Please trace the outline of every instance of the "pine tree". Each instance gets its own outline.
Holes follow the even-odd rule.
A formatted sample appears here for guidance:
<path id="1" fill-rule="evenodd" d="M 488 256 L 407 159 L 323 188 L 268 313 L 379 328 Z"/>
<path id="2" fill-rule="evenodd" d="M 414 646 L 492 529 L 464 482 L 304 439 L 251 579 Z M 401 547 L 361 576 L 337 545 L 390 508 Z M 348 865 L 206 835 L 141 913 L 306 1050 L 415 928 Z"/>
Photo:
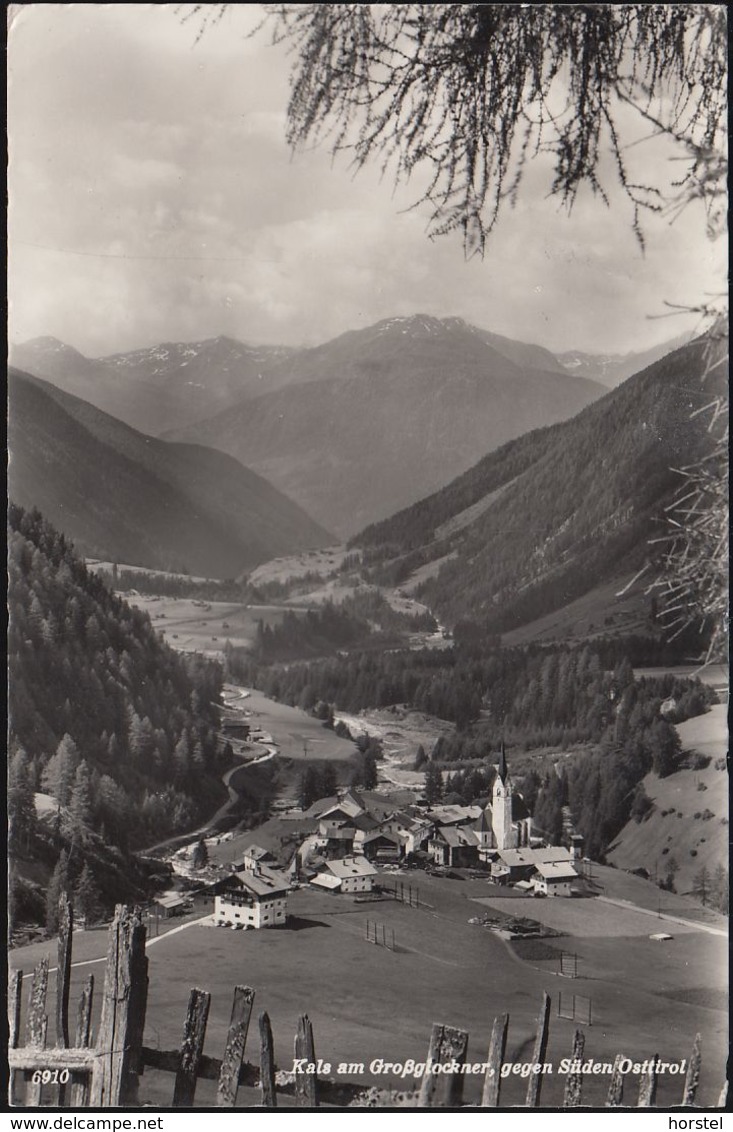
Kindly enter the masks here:
<path id="1" fill-rule="evenodd" d="M 329 797 L 336 794 L 338 787 L 338 778 L 335 766 L 331 763 L 325 763 L 322 768 L 320 774 L 320 790 L 319 797 Z"/>
<path id="2" fill-rule="evenodd" d="M 25 750 L 21 748 L 13 756 L 9 767 L 7 804 L 8 822 L 8 846 L 10 853 L 28 852 L 35 832 L 37 821 L 31 763 Z"/>
<path id="3" fill-rule="evenodd" d="M 443 777 L 440 769 L 435 763 L 431 762 L 427 765 L 425 772 L 425 782 L 424 791 L 426 800 L 431 804 L 437 802 L 443 797 L 444 789 Z"/>
<path id="4" fill-rule="evenodd" d="M 67 733 L 63 737 L 59 744 L 55 753 L 49 761 L 42 774 L 42 785 L 44 790 L 52 795 L 60 806 L 64 807 L 68 806 L 71 796 L 76 770 L 80 760 L 78 747 L 71 736 Z"/>
<path id="5" fill-rule="evenodd" d="M 305 811 L 320 797 L 318 776 L 314 767 L 308 766 L 301 774 L 299 789 L 299 800 L 301 808 Z"/>
<path id="6" fill-rule="evenodd" d="M 69 891 L 69 860 L 67 852 L 62 850 L 49 883 L 46 896 L 46 929 L 49 935 L 57 934 L 59 924 L 58 917 L 58 907 L 60 899 L 63 893 Z"/>
<path id="7" fill-rule="evenodd" d="M 377 761 L 370 750 L 364 756 L 362 777 L 363 785 L 366 790 L 372 790 L 377 786 L 378 778 Z"/>
<path id="8" fill-rule="evenodd" d="M 704 907 L 709 901 L 711 885 L 711 879 L 708 869 L 704 865 L 694 877 L 692 891 L 694 895 L 699 897 Z"/>
<path id="9" fill-rule="evenodd" d="M 91 785 L 89 771 L 86 763 L 83 759 L 77 768 L 75 776 L 67 813 L 66 830 L 70 836 L 78 834 L 83 841 L 88 833 L 91 826 L 92 808 Z"/>
<path id="10" fill-rule="evenodd" d="M 85 862 L 75 889 L 74 900 L 77 914 L 85 920 L 87 924 L 95 922 L 101 911 L 101 896 L 88 862 Z"/>
<path id="11" fill-rule="evenodd" d="M 202 837 L 196 844 L 193 850 L 191 860 L 192 867 L 197 870 L 205 867 L 209 862 L 209 857 L 207 845 Z"/>

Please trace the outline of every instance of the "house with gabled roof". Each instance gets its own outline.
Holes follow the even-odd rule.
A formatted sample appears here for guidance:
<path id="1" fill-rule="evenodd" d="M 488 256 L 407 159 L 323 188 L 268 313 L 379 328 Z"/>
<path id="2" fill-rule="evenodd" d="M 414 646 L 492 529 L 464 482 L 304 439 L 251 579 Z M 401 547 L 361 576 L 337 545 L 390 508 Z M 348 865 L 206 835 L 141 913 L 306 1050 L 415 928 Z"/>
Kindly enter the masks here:
<path id="1" fill-rule="evenodd" d="M 475 831 L 469 826 L 442 826 L 436 828 L 428 842 L 428 852 L 433 861 L 439 866 L 456 867 L 469 867 L 478 863 L 478 841 Z"/>
<path id="2" fill-rule="evenodd" d="M 256 865 L 263 864 L 271 867 L 276 865 L 276 858 L 272 852 L 256 844 L 247 847 L 243 852 L 241 866 L 242 869 L 254 869 Z"/>
<path id="3" fill-rule="evenodd" d="M 287 913 L 287 898 L 291 885 L 289 879 L 279 871 L 256 863 L 253 868 L 235 872 L 218 884 L 214 904 L 214 923 L 218 925 L 248 927 L 258 929 L 285 925 Z"/>
<path id="4" fill-rule="evenodd" d="M 404 854 L 404 840 L 399 834 L 385 832 L 380 829 L 377 829 L 366 835 L 360 840 L 359 845 L 362 854 L 369 860 L 385 863 L 396 863 Z"/>
<path id="5" fill-rule="evenodd" d="M 535 893 L 542 893 L 547 896 L 572 896 L 572 885 L 578 880 L 578 875 L 572 864 L 566 861 L 542 861 L 537 864 L 535 875 L 533 879 Z"/>
<path id="6" fill-rule="evenodd" d="M 326 888 L 334 892 L 349 893 L 362 893 L 372 891 L 375 877 L 379 874 L 377 870 L 366 858 L 362 857 L 349 857 L 337 860 L 324 861 L 309 883 L 316 886 Z"/>

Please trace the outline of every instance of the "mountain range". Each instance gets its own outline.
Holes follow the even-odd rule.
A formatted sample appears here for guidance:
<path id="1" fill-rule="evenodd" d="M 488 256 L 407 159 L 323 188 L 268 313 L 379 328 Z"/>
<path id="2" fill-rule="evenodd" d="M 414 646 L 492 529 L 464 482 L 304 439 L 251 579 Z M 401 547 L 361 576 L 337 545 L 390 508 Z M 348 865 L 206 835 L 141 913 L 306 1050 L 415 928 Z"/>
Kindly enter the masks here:
<path id="1" fill-rule="evenodd" d="M 692 415 L 710 401 L 727 376 L 721 364 L 702 382 L 708 343 L 699 339 L 646 368 L 566 422 L 529 433 L 491 453 L 443 489 L 385 521 L 372 525 L 351 541 L 362 550 L 376 580 L 406 585 L 449 625 L 467 619 L 496 634 L 527 625 L 613 579 L 630 579 L 650 557 L 649 539 L 664 532 L 663 511 L 682 481 L 673 468 L 690 464 L 708 449 L 705 414 Z"/>
<path id="2" fill-rule="evenodd" d="M 254 347 L 223 336 L 190 343 L 165 343 L 144 349 L 92 359 L 53 337 L 40 337 L 10 348 L 10 361 L 19 369 L 46 379 L 65 391 L 81 398 L 142 432 L 156 435 L 164 430 L 183 426 L 237 402 L 242 398 L 273 387 L 265 376 L 294 352 L 286 347 Z"/>
<path id="3" fill-rule="evenodd" d="M 12 368 L 9 373 L 9 495 L 20 506 L 39 508 L 46 518 L 74 540 L 81 553 L 164 570 L 187 571 L 198 575 L 227 578 L 277 556 L 327 544 L 333 537 L 269 483 L 227 455 L 198 445 L 169 443 L 142 434 L 85 401 L 45 381 Z"/>
<path id="4" fill-rule="evenodd" d="M 615 387 L 635 374 L 679 348 L 689 343 L 692 335 L 684 334 L 674 339 L 646 350 L 621 354 L 592 354 L 580 351 L 567 351 L 556 355 L 557 360 L 566 371 L 595 380 L 611 388 Z"/>
<path id="5" fill-rule="evenodd" d="M 287 357 L 270 375 L 282 387 L 250 398 L 184 428 L 165 431 L 164 438 L 201 443 L 228 453 L 260 473 L 305 508 L 318 522 L 344 537 L 439 488 L 491 450 L 536 427 L 569 418 L 603 394 L 606 388 L 585 378 L 572 377 L 546 350 L 482 331 L 456 318 L 440 319 L 419 315 L 385 320 L 363 330 L 351 331 L 319 347 Z"/>

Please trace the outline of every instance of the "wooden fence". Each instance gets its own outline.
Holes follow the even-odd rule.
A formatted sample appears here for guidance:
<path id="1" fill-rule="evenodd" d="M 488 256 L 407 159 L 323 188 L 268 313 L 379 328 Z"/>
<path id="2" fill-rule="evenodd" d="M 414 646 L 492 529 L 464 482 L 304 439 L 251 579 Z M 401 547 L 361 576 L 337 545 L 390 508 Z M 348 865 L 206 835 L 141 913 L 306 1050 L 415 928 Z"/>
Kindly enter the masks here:
<path id="1" fill-rule="evenodd" d="M 139 1107 L 139 1081 L 147 1066 L 174 1075 L 171 1105 L 175 1108 L 194 1108 L 198 1080 L 217 1080 L 216 1107 L 235 1108 L 239 1087 L 259 1087 L 259 1107 L 277 1108 L 278 1096 L 292 1096 L 296 1107 L 363 1105 L 368 1094 L 379 1094 L 371 1103 L 389 1105 L 396 1095 L 384 1089 L 320 1078 L 313 1072 L 276 1074 L 272 1030 L 267 1012 L 259 1013 L 259 1064 L 245 1062 L 244 1055 L 256 991 L 248 986 L 236 986 L 222 1059 L 203 1054 L 211 995 L 195 987 L 190 992 L 180 1048 L 168 1052 L 143 1045 L 148 983 L 148 962 L 145 952 L 145 930 L 140 909 L 118 905 L 110 930 L 98 1033 L 92 1046 L 91 1022 L 95 980 L 89 974 L 77 1006 L 73 1046 L 69 1018 L 69 1006 L 73 921 L 72 905 L 65 898 L 61 900 L 56 989 L 56 1046 L 49 1045 L 46 1005 L 50 959 L 44 957 L 33 971 L 27 1003 L 24 1045 L 20 1043 L 22 971 L 12 971 L 9 990 L 9 1058 L 12 1104 L 28 1107 Z M 417 1093 L 401 1095 L 401 1103 L 423 1108 L 462 1107 L 469 1033 L 447 1025 L 433 1024 L 427 1058 L 428 1066 L 445 1066 L 448 1071 L 424 1073 Z M 499 1107 L 510 1015 L 494 1019 L 483 1082 L 481 1108 Z M 605 1106 L 654 1107 L 657 1088 L 656 1058 L 649 1058 L 651 1067 L 638 1081 L 635 1098 L 623 1096 L 627 1077 L 622 1070 L 623 1056 L 615 1057 Z M 572 1108 L 582 1106 L 584 1033 L 576 1029 L 570 1055 L 579 1068 L 566 1076 L 562 1106 Z M 540 1066 L 546 1062 L 551 1006 L 549 995 L 543 994 L 530 1063 Z M 701 1067 L 700 1035 L 696 1035 L 679 1104 L 694 1106 Z M 294 1042 L 294 1057 L 316 1065 L 313 1027 L 306 1014 L 299 1019 Z M 528 1077 L 525 1106 L 539 1108 L 544 1074 L 537 1072 Z M 724 1087 L 718 1106 L 725 1107 L 728 1087 Z"/>

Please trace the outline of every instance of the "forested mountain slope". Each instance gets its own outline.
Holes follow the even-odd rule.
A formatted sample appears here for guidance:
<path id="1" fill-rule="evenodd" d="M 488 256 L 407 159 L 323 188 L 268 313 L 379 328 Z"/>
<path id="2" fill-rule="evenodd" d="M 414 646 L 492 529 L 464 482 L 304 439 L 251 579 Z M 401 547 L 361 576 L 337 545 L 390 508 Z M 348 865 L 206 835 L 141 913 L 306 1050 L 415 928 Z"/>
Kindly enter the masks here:
<path id="1" fill-rule="evenodd" d="M 327 543 L 330 536 L 294 503 L 265 480 L 227 455 L 195 445 L 170 444 L 144 435 L 85 402 L 44 381 L 12 369 L 9 373 L 9 492 L 23 507 L 37 506 L 89 555 L 158 569 L 184 571 L 212 577 L 234 577 L 243 570 L 282 554 Z"/>
<path id="2" fill-rule="evenodd" d="M 219 666 L 202 658 L 179 656 L 160 639 L 146 614 L 116 597 L 87 569 L 66 538 L 39 515 L 11 504 L 9 511 L 9 804 L 11 857 L 19 875 L 47 879 L 64 848 L 78 877 L 84 859 L 93 864 L 101 888 L 112 883 L 111 897 L 128 883 L 128 895 L 139 876 L 135 864 L 123 864 L 132 848 L 191 827 L 226 799 L 220 777 L 223 767 L 215 733 L 222 676 Z M 37 818 L 33 797 L 37 791 L 51 796 L 57 813 L 49 828 Z"/>
<path id="3" fill-rule="evenodd" d="M 416 591 L 449 624 L 468 618 L 494 633 L 510 629 L 560 607 L 623 570 L 631 576 L 650 555 L 649 539 L 663 532 L 662 513 L 681 480 L 673 469 L 691 462 L 706 449 L 705 418 L 691 415 L 708 402 L 727 375 L 722 365 L 703 383 L 705 342 L 699 340 L 652 365 L 567 422 L 527 434 L 492 453 L 445 488 L 384 522 L 369 527 L 352 542 L 361 547 L 375 579 L 401 582 L 426 563 L 436 562 L 435 572 Z"/>

